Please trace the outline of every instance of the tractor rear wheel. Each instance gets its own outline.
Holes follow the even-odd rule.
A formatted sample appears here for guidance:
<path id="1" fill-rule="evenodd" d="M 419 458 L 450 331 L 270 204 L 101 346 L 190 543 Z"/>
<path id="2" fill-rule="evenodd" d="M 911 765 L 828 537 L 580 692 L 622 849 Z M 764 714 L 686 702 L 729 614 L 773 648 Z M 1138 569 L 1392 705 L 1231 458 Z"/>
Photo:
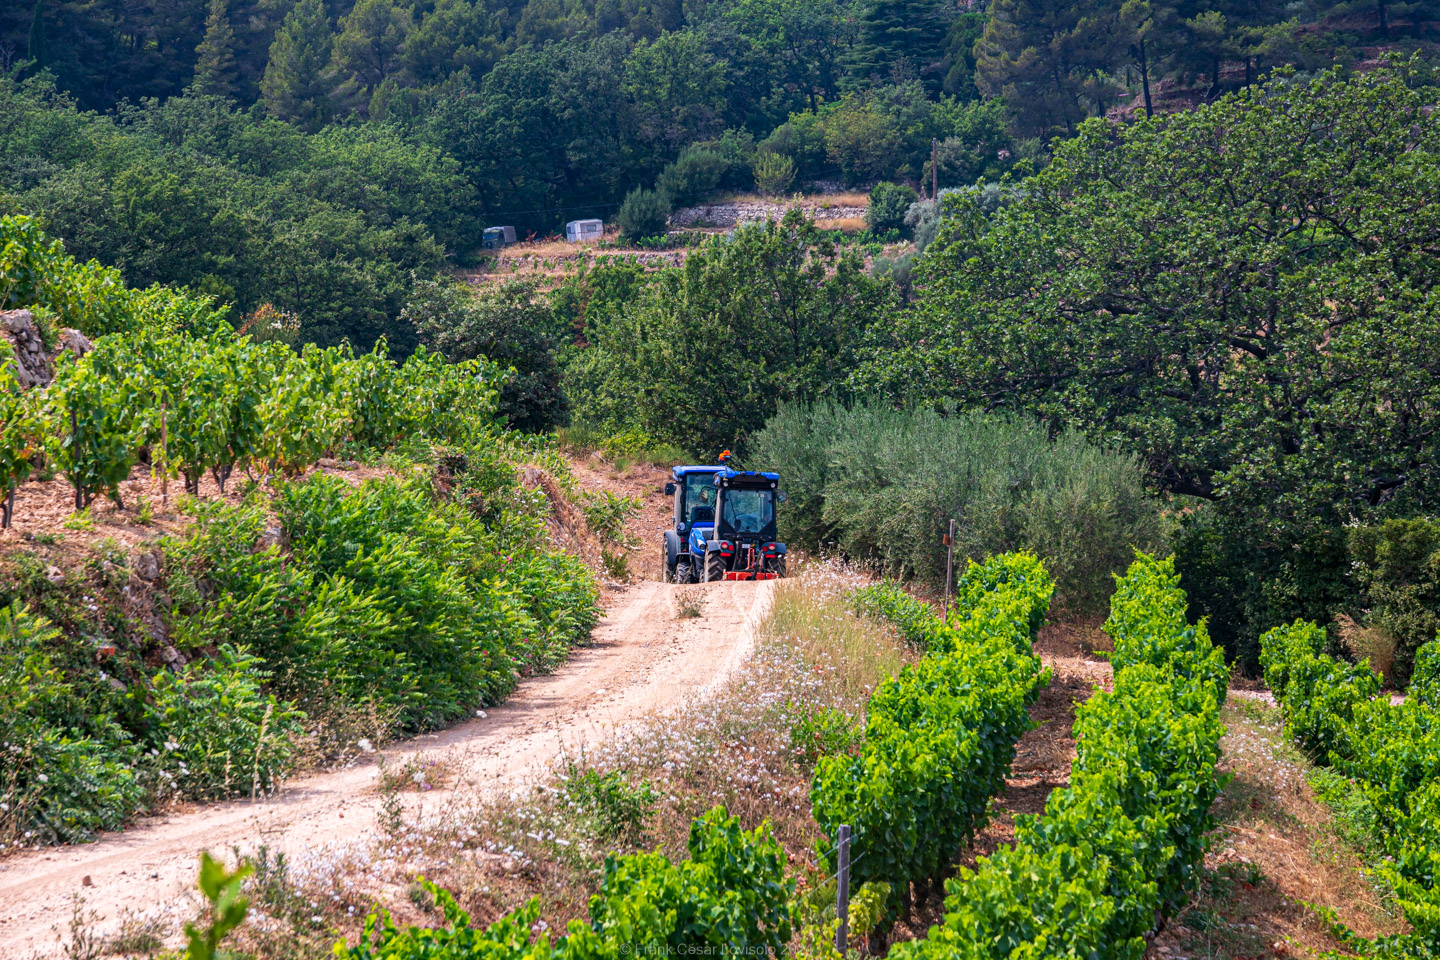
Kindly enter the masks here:
<path id="1" fill-rule="evenodd" d="M 723 581 L 725 572 L 725 560 L 717 550 L 707 551 L 705 559 L 704 572 L 704 578 L 705 582 Z"/>
<path id="2" fill-rule="evenodd" d="M 675 578 L 675 570 L 670 566 L 667 546 L 662 542 L 661 550 L 662 554 L 661 572 L 660 577 L 661 582 L 673 582 Z"/>
<path id="3" fill-rule="evenodd" d="M 787 574 L 786 556 L 777 556 L 769 563 L 770 572 L 773 572 L 777 578 L 785 578 Z"/>

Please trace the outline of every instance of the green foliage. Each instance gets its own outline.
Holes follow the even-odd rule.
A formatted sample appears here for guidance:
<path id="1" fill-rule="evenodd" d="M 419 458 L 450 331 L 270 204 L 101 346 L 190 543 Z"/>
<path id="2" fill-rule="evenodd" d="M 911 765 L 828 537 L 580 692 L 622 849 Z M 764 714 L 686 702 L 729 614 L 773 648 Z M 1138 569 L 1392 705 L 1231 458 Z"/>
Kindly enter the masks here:
<path id="1" fill-rule="evenodd" d="M 581 507 L 588 529 L 607 544 L 632 545 L 625 529 L 627 522 L 639 514 L 641 507 L 640 499 L 616 494 L 608 489 L 585 495 Z"/>
<path id="2" fill-rule="evenodd" d="M 254 871 L 248 863 L 233 871 L 227 871 L 221 862 L 214 860 L 207 850 L 202 856 L 198 885 L 208 903 L 209 915 L 203 930 L 192 923 L 186 923 L 185 930 L 187 941 L 185 960 L 230 960 L 236 955 L 219 949 L 222 940 L 243 922 L 248 913 L 249 899 L 242 892 L 245 879 Z"/>
<path id="3" fill-rule="evenodd" d="M 1057 580 L 1062 601 L 1084 611 L 1101 608 L 1109 592 L 1111 572 L 1122 570 L 1134 547 L 1156 549 L 1163 537 L 1158 505 L 1145 494 L 1140 465 L 1129 455 L 1106 450 L 1069 431 L 1052 440 L 1043 426 L 1024 419 L 965 414 L 943 415 L 927 410 L 897 410 L 877 401 L 849 407 L 826 403 L 784 405 L 752 442 L 752 459 L 781 473 L 790 499 L 781 519 L 785 539 L 812 547 L 834 544 L 850 556 L 877 559 L 888 573 L 942 583 L 946 555 L 941 542 L 950 518 L 956 519 L 956 556 L 975 558 L 1014 549 L 1029 549 L 1042 556 Z"/>
<path id="4" fill-rule="evenodd" d="M 566 332 L 549 303 L 532 281 L 509 281 L 473 294 L 457 283 L 443 281 L 421 281 L 403 313 L 425 343 L 452 361 L 485 359 L 512 370 L 500 390 L 499 411 L 514 429 L 531 433 L 544 432 L 564 421 L 569 406 L 561 389 L 557 355 Z"/>
<path id="5" fill-rule="evenodd" d="M 160 769 L 159 793 L 195 800 L 221 799 L 239 795 L 264 795 L 274 790 L 287 771 L 304 716 L 289 705 L 261 692 L 265 674 L 258 659 L 224 646 L 205 664 L 192 664 L 178 674 L 163 670 L 152 677 L 151 698 L 146 707 L 148 721 L 159 737 L 150 748 L 164 751 L 176 770 Z"/>
<path id="6" fill-rule="evenodd" d="M 866 707 L 865 742 L 858 756 L 843 754 L 822 757 L 817 764 L 811 794 L 816 822 L 833 839 L 840 824 L 851 824 L 857 846 L 866 853 L 851 866 L 854 882 L 887 882 L 897 894 L 910 883 L 938 879 L 948 868 L 954 854 L 987 820 L 989 799 L 1001 788 L 1014 756 L 1015 742 L 1031 726 L 1027 708 L 1049 677 L 1029 647 L 1047 608 L 1053 585 L 1043 567 L 1030 555 L 998 556 L 971 570 L 972 578 L 948 625 L 929 613 L 929 622 L 920 627 L 923 616 L 904 604 L 880 603 L 882 612 L 897 608 L 911 631 L 924 630 L 929 636 L 926 656 L 877 688 Z M 833 867 L 833 851 L 821 859 Z"/>
<path id="7" fill-rule="evenodd" d="M 1415 655 L 1414 666 L 1406 693 L 1428 706 L 1440 708 L 1440 641 L 1431 641 L 1420 646 Z"/>
<path id="8" fill-rule="evenodd" d="M 863 742 L 864 734 L 854 726 L 850 717 L 845 711 L 831 707 L 816 707 L 800 711 L 793 718 L 789 731 L 790 746 L 795 755 L 803 761 L 814 763 L 821 757 L 851 752 Z"/>
<path id="9" fill-rule="evenodd" d="M 1371 941 L 1352 933 L 1334 916 L 1329 917 L 1334 931 L 1350 948 L 1364 955 L 1384 957 L 1430 957 L 1440 948 L 1440 906 L 1435 886 L 1440 874 L 1440 728 L 1440 713 L 1424 696 L 1411 696 L 1398 705 L 1376 695 L 1379 685 L 1364 665 L 1345 670 L 1319 652 L 1325 633 L 1313 624 L 1301 623 L 1271 631 L 1264 639 L 1267 682 L 1274 685 L 1288 729 L 1304 747 L 1320 739 L 1331 746 L 1327 760 L 1336 769 L 1323 788 L 1330 797 L 1340 797 L 1352 824 L 1385 855 L 1377 871 L 1391 888 L 1411 928 L 1410 932 Z M 1417 662 L 1417 675 L 1434 663 L 1427 644 Z"/>
<path id="10" fill-rule="evenodd" d="M 1202 627 L 1186 636 L 1183 595 L 1176 586 L 1172 564 L 1142 555 L 1118 585 L 1109 623 L 1117 648 L 1114 691 L 1097 693 L 1076 711 L 1077 756 L 1068 787 L 1051 793 L 1043 816 L 1018 816 L 1015 841 L 948 882 L 945 919 L 923 940 L 898 945 L 891 953 L 899 958 L 1033 956 L 1141 958 L 1158 915 L 1171 915 L 1184 904 L 1199 875 L 1208 832 L 1214 825 L 1209 809 L 1219 790 L 1220 721 L 1216 687 L 1204 679 L 1215 656 Z M 1149 653 L 1147 639 L 1166 638 L 1160 654 Z"/>
<path id="11" fill-rule="evenodd" d="M 929 648 L 933 634 L 944 626 L 929 605 L 915 598 L 894 581 L 882 581 L 857 590 L 850 599 L 855 614 L 889 621 L 897 628 L 908 643 L 921 649 Z"/>
<path id="12" fill-rule="evenodd" d="M 644 779 L 632 784 L 622 771 L 613 770 L 603 774 L 593 769 L 580 770 L 572 763 L 569 768 L 564 787 L 566 797 L 593 829 L 596 835 L 606 840 L 633 844 L 639 842 L 643 834 L 647 819 L 656 804 L 657 797 L 651 784 Z"/>
<path id="13" fill-rule="evenodd" d="M 672 206 L 688 206 L 699 202 L 715 191 L 725 177 L 730 167 L 730 161 L 720 153 L 707 146 L 694 145 L 682 151 L 675 161 L 665 168 L 656 179 L 655 192 L 666 198 Z"/>
<path id="14" fill-rule="evenodd" d="M 0 789 L 6 799 L 0 810 L 0 842 L 7 844 L 41 842 L 85 842 L 102 830 L 118 828 L 142 803 L 143 790 L 131 765 L 134 752 L 124 731 L 107 718 L 97 718 L 83 729 L 87 700 L 54 661 L 61 639 L 57 628 L 22 604 L 0 608 Z"/>
<path id="15" fill-rule="evenodd" d="M 10 522 L 8 497 L 11 490 L 30 476 L 42 459 L 44 442 L 41 420 L 35 407 L 38 394 L 22 390 L 10 364 L 8 343 L 0 346 L 0 498 L 4 498 L 3 515 L 6 526 Z"/>
<path id="16" fill-rule="evenodd" d="M 1396 670 L 1398 684 L 1406 681 L 1421 645 L 1433 640 L 1440 629 L 1440 522 L 1424 518 L 1393 519 L 1372 527 L 1357 527 L 1349 530 L 1349 554 L 1360 594 L 1360 606 L 1369 610 L 1368 622 L 1378 625 L 1397 639 Z"/>
<path id="17" fill-rule="evenodd" d="M 616 220 L 623 238 L 634 240 L 656 236 L 664 234 L 671 207 L 671 199 L 667 193 L 637 188 L 628 194 L 616 214 Z"/>
<path id="18" fill-rule="evenodd" d="M 893 302 L 893 287 L 865 276 L 860 256 L 838 248 L 796 210 L 780 221 L 745 226 L 728 238 L 716 238 L 690 253 L 681 269 L 662 273 L 643 288 L 637 302 L 606 317 L 587 330 L 590 346 L 567 365 L 565 385 L 580 418 L 606 429 L 640 428 L 655 438 L 694 451 L 715 451 L 736 445 L 736 440 L 759 428 L 782 400 L 815 398 L 836 389 L 853 362 L 853 352 L 866 325 Z"/>
<path id="19" fill-rule="evenodd" d="M 119 504 L 119 483 L 129 477 L 147 426 L 142 412 L 148 412 L 142 375 L 127 363 L 128 342 L 117 339 L 104 340 L 82 358 L 60 363 L 51 387 L 45 393 L 50 423 L 47 452 L 75 489 L 77 510 L 88 506 L 96 493 L 106 493 Z"/>
<path id="20" fill-rule="evenodd" d="M 916 192 L 909 185 L 881 182 L 871 190 L 865 216 L 866 223 L 873 231 L 900 230 L 906 226 L 905 219 L 910 206 L 918 199 Z"/>
<path id="21" fill-rule="evenodd" d="M 784 876 L 784 852 L 765 824 L 750 833 L 718 806 L 692 823 L 688 859 L 675 864 L 660 852 L 606 858 L 600 893 L 590 900 L 590 922 L 572 921 L 565 936 L 553 945 L 543 936 L 531 944 L 531 929 L 538 917 L 538 903 L 533 901 L 482 931 L 470 927 L 470 919 L 447 892 L 425 884 L 445 913 L 446 927 L 397 929 L 388 913 L 370 914 L 360 943 L 352 947 L 337 944 L 336 955 L 351 960 L 460 960 L 478 955 L 543 960 L 614 960 L 633 955 L 735 951 L 747 954 L 782 955 L 792 934 L 789 902 L 794 884 Z"/>
<path id="22" fill-rule="evenodd" d="M 1352 717 L 1355 711 L 1379 691 L 1380 681 L 1366 663 L 1355 665 L 1338 662 L 1323 653 L 1326 641 L 1325 630 L 1299 620 L 1290 626 L 1274 628 L 1261 637 L 1261 664 L 1266 680 L 1281 705 L 1288 733 L 1303 747 L 1322 759 L 1332 755 L 1351 756 L 1356 750 L 1350 739 Z"/>
<path id="23" fill-rule="evenodd" d="M 762 151 L 757 158 L 754 167 L 754 184 L 757 191 L 766 196 L 779 196 L 785 193 L 794 181 L 796 169 L 794 160 L 788 155 L 771 151 Z"/>
<path id="24" fill-rule="evenodd" d="M 1235 589 L 1203 589 L 1198 595 L 1226 644 L 1298 616 L 1327 620 L 1335 610 L 1326 534 L 1355 518 L 1365 525 L 1415 513 L 1435 498 L 1434 437 L 1413 425 L 1431 419 L 1439 396 L 1425 346 L 1437 337 L 1427 299 L 1435 280 L 1435 262 L 1411 256 L 1424 245 L 1427 228 L 1409 216 L 1410 198 L 1429 195 L 1440 124 L 1400 70 L 1380 70 L 1351 80 L 1335 70 L 1309 80 L 1280 77 L 1198 109 L 1120 126 L 1092 120 L 1056 148 L 1054 160 L 1001 209 L 986 217 L 974 196 L 953 195 L 917 286 L 916 308 L 876 327 L 857 385 L 893 398 L 1021 410 L 1137 452 L 1150 475 L 1170 493 L 1211 501 L 1209 525 Z"/>

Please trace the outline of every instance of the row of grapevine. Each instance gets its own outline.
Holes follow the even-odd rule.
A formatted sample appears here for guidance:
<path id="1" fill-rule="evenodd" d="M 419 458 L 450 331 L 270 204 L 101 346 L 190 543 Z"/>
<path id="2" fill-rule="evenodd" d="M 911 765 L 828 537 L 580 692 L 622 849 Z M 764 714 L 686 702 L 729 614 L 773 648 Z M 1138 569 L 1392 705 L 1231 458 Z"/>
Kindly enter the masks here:
<path id="1" fill-rule="evenodd" d="M 1017 816 L 1015 842 L 949 882 L 944 923 L 932 928 L 927 939 L 898 945 L 890 955 L 901 960 L 1030 957 L 1139 959 L 1146 951 L 1145 933 L 1180 905 L 1194 882 L 1212 820 L 1209 809 L 1221 785 L 1215 771 L 1222 732 L 1218 711 L 1225 692 L 1226 667 L 1221 652 L 1211 644 L 1204 627 L 1187 624 L 1184 598 L 1170 560 L 1159 561 L 1141 554 L 1118 584 L 1106 629 L 1115 642 L 1113 692 L 1099 692 L 1076 712 L 1077 755 L 1068 788 L 1051 793 L 1043 816 Z"/>
<path id="2" fill-rule="evenodd" d="M 58 471 L 74 486 L 77 510 L 102 493 L 119 502 L 119 486 L 143 456 L 161 475 L 180 477 L 193 493 L 205 471 L 212 473 L 222 490 L 231 472 L 240 467 L 293 475 L 348 441 L 376 448 L 410 436 L 462 443 L 492 422 L 503 375 L 497 366 L 480 360 L 451 364 L 421 348 L 401 366 L 390 361 L 384 341 L 360 356 L 347 346 L 322 349 L 309 344 L 299 353 L 282 344 L 237 335 L 212 299 L 169 288 L 128 289 L 114 269 L 75 261 L 29 217 L 0 217 L 0 309 L 29 308 L 45 341 L 53 345 L 61 327 L 72 327 L 94 340 L 94 349 L 80 357 L 61 352 L 49 386 L 23 390 L 7 340 L 0 342 L 0 523 L 10 524 L 15 487 L 34 475 Z"/>
<path id="3" fill-rule="evenodd" d="M 688 860 L 673 862 L 660 852 L 607 857 L 600 894 L 591 898 L 589 923 L 572 920 L 565 935 L 552 945 L 545 934 L 532 943 L 532 930 L 538 918 L 537 900 L 503 917 L 485 930 L 475 929 L 447 892 L 431 887 L 448 921 L 444 928 L 397 928 L 387 912 L 369 916 L 361 942 L 353 947 L 337 944 L 336 955 L 344 960 L 461 960 L 480 957 L 513 957 L 528 960 L 628 960 L 635 957 L 723 956 L 758 957 L 783 956 L 792 931 L 789 902 L 794 884 L 785 878 L 784 852 L 765 825 L 747 833 L 721 806 L 692 822 Z"/>
<path id="4" fill-rule="evenodd" d="M 1298 619 L 1294 624 L 1272 629 L 1261 638 L 1264 677 L 1280 706 L 1288 733 L 1307 751 L 1353 781 L 1371 809 L 1388 858 L 1377 869 L 1395 891 L 1412 932 L 1369 943 L 1355 938 L 1351 945 L 1370 955 L 1390 957 L 1440 957 L 1440 760 L 1440 638 L 1419 648 L 1407 698 L 1397 705 L 1379 694 L 1380 682 L 1366 663 L 1350 664 L 1325 655 L 1326 630 Z M 1337 934 L 1350 936 L 1337 922 Z"/>
<path id="5" fill-rule="evenodd" d="M 858 855 L 851 870 L 854 883 L 879 882 L 891 885 L 890 912 L 905 901 L 911 883 L 938 882 L 963 846 L 986 821 L 989 799 L 1002 789 L 1019 737 L 1032 726 L 1027 709 L 1048 679 L 1030 645 L 1046 613 L 1054 584 L 1040 562 L 1030 554 L 1007 554 L 970 567 L 960 583 L 960 602 L 947 623 L 896 588 L 883 585 L 858 594 L 856 605 L 897 621 L 911 641 L 928 647 L 926 656 L 877 688 L 867 707 L 865 744 L 859 756 L 833 755 L 817 764 L 811 796 L 815 819 L 828 836 L 835 837 L 841 824 L 851 825 Z"/>
<path id="6" fill-rule="evenodd" d="M 22 392 L 12 372 L 0 361 L 0 411 L 7 415 L 0 431 L 0 490 L 7 491 L 47 465 L 63 474 L 75 489 L 77 510 L 103 492 L 119 502 L 119 487 L 145 452 L 156 471 L 183 478 L 187 489 L 197 492 L 200 478 L 208 470 L 222 487 L 236 467 L 252 467 L 266 473 L 295 474 L 350 440 L 381 447 L 410 436 L 462 442 L 491 421 L 502 377 L 495 365 L 479 360 L 453 364 L 421 348 L 400 366 L 388 359 L 383 341 L 370 353 L 357 356 L 348 346 L 321 349 L 310 344 L 299 354 L 283 344 L 255 342 L 222 328 L 204 337 L 153 330 L 99 337 L 93 350 L 78 358 L 63 353 L 51 385 Z"/>

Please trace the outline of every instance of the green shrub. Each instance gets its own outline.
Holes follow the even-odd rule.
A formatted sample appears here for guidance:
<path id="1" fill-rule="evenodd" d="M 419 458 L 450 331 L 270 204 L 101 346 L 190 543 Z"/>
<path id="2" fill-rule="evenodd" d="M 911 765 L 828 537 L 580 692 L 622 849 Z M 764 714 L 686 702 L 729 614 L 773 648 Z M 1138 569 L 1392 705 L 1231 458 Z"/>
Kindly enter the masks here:
<path id="1" fill-rule="evenodd" d="M 1349 756 L 1354 752 L 1349 737 L 1353 712 L 1378 692 L 1381 683 L 1367 665 L 1338 662 L 1322 652 L 1326 642 L 1325 630 L 1309 623 L 1298 621 L 1289 626 L 1274 628 L 1261 637 L 1261 662 L 1265 677 L 1282 709 L 1287 731 L 1300 745 L 1322 760 L 1334 754 Z"/>
<path id="2" fill-rule="evenodd" d="M 1376 871 L 1392 888 L 1412 931 L 1371 941 L 1352 933 L 1333 914 L 1326 916 L 1337 935 L 1357 954 L 1380 957 L 1434 957 L 1440 944 L 1440 828 L 1440 711 L 1419 692 L 1397 705 L 1378 695 L 1378 682 L 1365 666 L 1341 666 L 1320 652 L 1325 632 L 1313 624 L 1300 622 L 1262 637 L 1267 682 L 1274 686 L 1288 729 L 1302 746 L 1330 746 L 1327 759 L 1346 780 L 1331 774 L 1316 787 L 1345 802 L 1342 811 L 1368 842 L 1376 842 L 1385 856 Z M 1432 648 L 1427 643 L 1417 661 L 1416 677 L 1425 692 L 1433 664 Z"/>
<path id="3" fill-rule="evenodd" d="M 916 191 L 907 185 L 881 182 L 872 189 L 869 195 L 869 202 L 865 214 L 865 221 L 872 231 L 881 232 L 892 229 L 902 231 L 906 229 L 906 213 L 918 198 Z"/>
<path id="4" fill-rule="evenodd" d="M 1012 550 L 1029 549 L 1041 557 L 1057 582 L 1058 602 L 1083 612 L 1101 610 L 1112 585 L 1112 573 L 1125 569 L 1134 548 L 1157 550 L 1163 541 L 1159 504 L 1145 493 L 1141 464 L 1131 456 L 1101 448 L 1070 432 L 1051 439 L 1042 425 L 1026 419 L 902 410 L 877 402 L 846 408 L 835 403 L 785 404 L 753 439 L 750 460 L 780 472 L 790 500 L 780 515 L 782 537 L 813 549 L 836 547 L 851 557 L 877 560 L 887 573 L 941 584 L 946 570 L 942 540 L 950 518 L 956 519 L 956 558 L 979 558 Z"/>
<path id="5" fill-rule="evenodd" d="M 663 170 L 656 179 L 655 192 L 665 198 L 674 206 L 688 206 L 702 201 L 716 189 L 730 168 L 730 162 L 718 152 L 705 146 L 691 145 L 683 150 L 677 158 Z"/>
<path id="6" fill-rule="evenodd" d="M 1440 639 L 1426 643 L 1419 647 L 1415 654 L 1413 671 L 1407 691 L 1408 695 L 1431 707 L 1440 708 Z"/>
<path id="7" fill-rule="evenodd" d="M 61 643 L 61 635 L 49 621 L 18 604 L 0 608 L 0 796 L 0 843 L 84 842 L 100 831 L 118 827 L 143 804 L 144 791 L 132 767 L 137 750 L 111 717 L 94 715 L 93 708 L 51 659 Z"/>
<path id="8" fill-rule="evenodd" d="M 613 770 L 603 774 L 593 769 L 580 770 L 571 762 L 565 782 L 564 792 L 569 803 L 575 807 L 597 835 L 605 840 L 637 843 L 643 834 L 647 818 L 655 806 L 657 797 L 650 783 L 643 779 L 633 785 L 621 771 Z"/>
<path id="9" fill-rule="evenodd" d="M 163 759 L 156 773 L 159 792 L 191 800 L 221 799 L 239 795 L 267 794 L 287 772 L 303 715 L 288 704 L 260 691 L 265 676 L 257 659 L 225 646 L 209 662 L 189 664 L 181 674 L 162 671 L 152 678 L 151 702 L 146 707 L 151 729 L 151 746 Z"/>
<path id="10" fill-rule="evenodd" d="M 794 181 L 796 173 L 796 167 L 792 158 L 782 153 L 770 151 L 763 151 L 758 154 L 753 168 L 755 188 L 762 195 L 774 197 L 785 193 Z"/>
<path id="11" fill-rule="evenodd" d="M 638 187 L 628 194 L 617 213 L 616 220 L 622 236 L 630 241 L 657 236 L 665 233 L 671 205 L 668 197 L 662 193 Z"/>

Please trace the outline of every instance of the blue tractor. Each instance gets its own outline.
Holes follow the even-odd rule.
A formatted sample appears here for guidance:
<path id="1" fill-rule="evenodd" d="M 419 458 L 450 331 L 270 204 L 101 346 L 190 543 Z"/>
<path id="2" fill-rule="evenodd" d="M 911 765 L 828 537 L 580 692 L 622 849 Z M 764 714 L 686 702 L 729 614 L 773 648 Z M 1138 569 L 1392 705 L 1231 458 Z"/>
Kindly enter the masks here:
<path id="1" fill-rule="evenodd" d="M 727 450 L 718 466 L 677 466 L 672 469 L 673 482 L 666 483 L 665 492 L 674 497 L 674 526 L 664 533 L 662 579 L 673 583 L 774 579 L 786 575 L 786 545 L 777 540 L 776 505 L 785 501 L 785 493 L 778 488 L 778 473 L 732 470 Z"/>

